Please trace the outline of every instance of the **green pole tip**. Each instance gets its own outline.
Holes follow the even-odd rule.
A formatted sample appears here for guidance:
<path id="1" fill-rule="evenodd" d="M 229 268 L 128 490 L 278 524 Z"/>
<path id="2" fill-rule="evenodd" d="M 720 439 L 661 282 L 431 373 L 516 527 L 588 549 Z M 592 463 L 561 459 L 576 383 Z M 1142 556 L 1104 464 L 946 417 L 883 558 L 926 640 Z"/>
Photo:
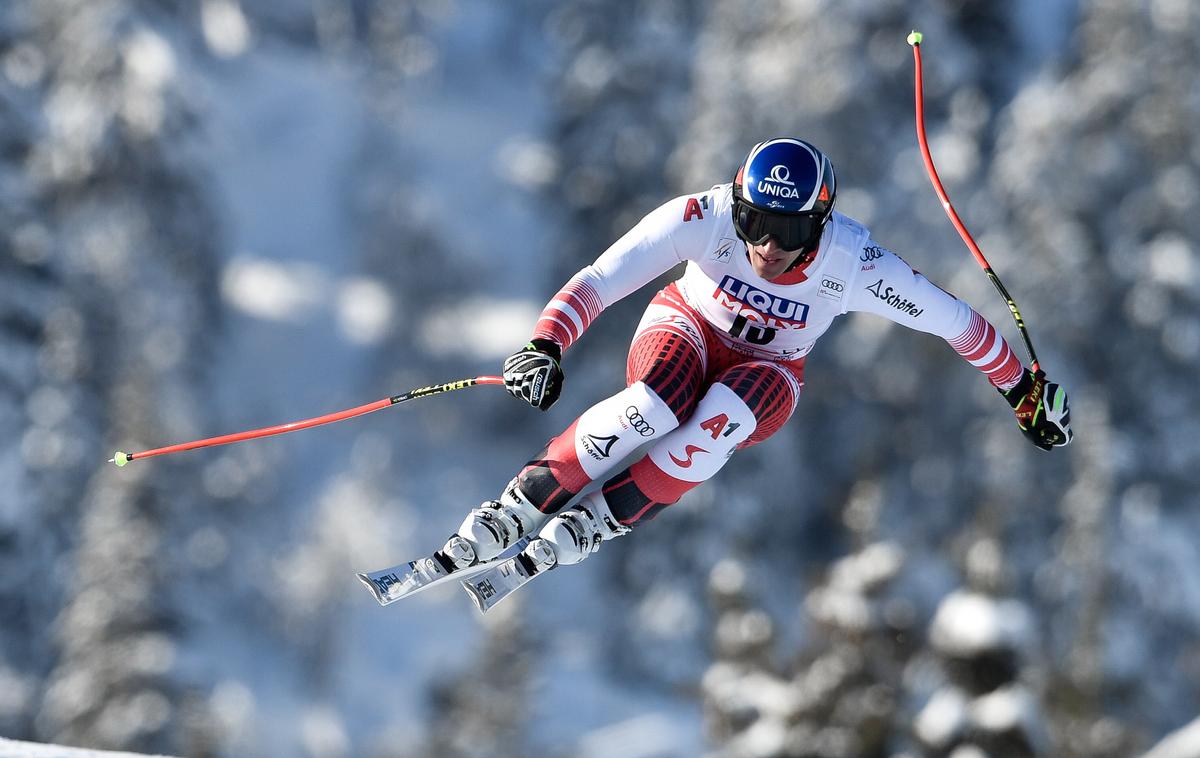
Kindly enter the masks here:
<path id="1" fill-rule="evenodd" d="M 117 451 L 114 455 L 112 462 L 114 462 L 116 466 L 121 467 L 125 466 L 129 461 L 130 459 L 128 454 L 123 452 Z"/>
<path id="2" fill-rule="evenodd" d="M 915 46 L 921 44 L 923 37 L 922 33 L 914 30 L 907 36 L 907 41 L 911 46 Z"/>

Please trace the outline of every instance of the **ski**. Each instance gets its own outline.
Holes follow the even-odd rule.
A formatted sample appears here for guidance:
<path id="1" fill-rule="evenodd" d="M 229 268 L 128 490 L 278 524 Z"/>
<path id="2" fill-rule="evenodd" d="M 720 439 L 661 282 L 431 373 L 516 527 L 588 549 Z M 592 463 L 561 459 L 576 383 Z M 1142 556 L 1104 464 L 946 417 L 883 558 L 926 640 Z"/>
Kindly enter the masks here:
<path id="1" fill-rule="evenodd" d="M 358 572 L 357 577 L 373 595 L 379 604 L 384 606 L 431 588 L 448 583 L 452 580 L 464 580 L 484 572 L 500 563 L 521 550 L 531 541 L 528 536 L 519 540 L 494 559 L 456 570 L 449 569 L 433 555 L 373 572 Z"/>
<path id="2" fill-rule="evenodd" d="M 546 573 L 557 565 L 557 560 L 549 543 L 544 538 L 532 541 L 521 553 L 509 558 L 494 561 L 486 566 L 484 571 L 467 576 L 456 576 L 481 612 L 485 613 L 536 577 Z"/>

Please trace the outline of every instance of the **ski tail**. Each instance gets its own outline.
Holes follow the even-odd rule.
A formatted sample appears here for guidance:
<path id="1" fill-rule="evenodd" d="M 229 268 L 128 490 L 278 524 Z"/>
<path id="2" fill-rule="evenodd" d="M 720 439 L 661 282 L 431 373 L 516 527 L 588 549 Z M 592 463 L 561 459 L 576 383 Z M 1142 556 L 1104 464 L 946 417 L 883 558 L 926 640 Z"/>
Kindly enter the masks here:
<path id="1" fill-rule="evenodd" d="M 437 585 L 454 575 L 433 556 L 424 558 L 377 571 L 357 574 L 358 578 L 371 592 L 380 605 L 387 605 L 408 596 Z"/>
<path id="2" fill-rule="evenodd" d="M 523 549 L 530 542 L 527 537 L 520 540 L 495 559 L 459 569 L 451 569 L 433 555 L 373 572 L 356 573 L 358 578 L 381 606 L 385 606 L 428 589 L 448 583 L 453 580 L 466 580 L 486 571 Z"/>
<path id="3" fill-rule="evenodd" d="M 397 599 L 390 596 L 390 588 L 401 583 L 395 569 L 376 572 L 360 572 L 356 574 L 361 583 L 371 592 L 380 605 L 387 605 Z"/>

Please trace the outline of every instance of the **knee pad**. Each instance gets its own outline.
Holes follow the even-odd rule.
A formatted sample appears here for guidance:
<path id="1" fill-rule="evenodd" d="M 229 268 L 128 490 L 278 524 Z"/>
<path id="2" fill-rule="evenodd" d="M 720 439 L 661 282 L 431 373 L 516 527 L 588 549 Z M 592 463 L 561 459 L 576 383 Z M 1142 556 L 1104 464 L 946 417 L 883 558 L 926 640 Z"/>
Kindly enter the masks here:
<path id="1" fill-rule="evenodd" d="M 716 473 L 741 443 L 748 439 L 757 427 L 756 418 L 744 401 L 728 386 L 718 383 L 711 386 L 690 418 L 676 430 L 653 446 L 648 454 L 651 461 L 665 473 L 676 479 L 688 482 L 703 482 Z"/>
<path id="2" fill-rule="evenodd" d="M 669 407 L 642 382 L 636 382 L 617 394 L 593 406 L 582 414 L 575 425 L 574 443 L 580 466 L 593 481 L 607 472 L 617 463 L 640 446 L 660 437 L 674 429 L 679 423 Z"/>

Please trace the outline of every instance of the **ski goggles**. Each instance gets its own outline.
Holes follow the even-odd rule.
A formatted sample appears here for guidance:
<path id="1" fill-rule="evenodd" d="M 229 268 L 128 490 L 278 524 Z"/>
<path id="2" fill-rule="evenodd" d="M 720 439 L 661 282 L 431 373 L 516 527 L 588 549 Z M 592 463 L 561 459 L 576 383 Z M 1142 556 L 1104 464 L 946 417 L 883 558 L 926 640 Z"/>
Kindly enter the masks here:
<path id="1" fill-rule="evenodd" d="M 814 241 L 821 234 L 827 215 L 820 213 L 790 214 L 774 213 L 762 210 L 749 205 L 739 199 L 735 199 L 733 213 L 735 231 L 740 238 L 750 244 L 760 245 L 766 243 L 769 238 L 775 238 L 780 247 L 787 251 L 799 250 Z"/>

